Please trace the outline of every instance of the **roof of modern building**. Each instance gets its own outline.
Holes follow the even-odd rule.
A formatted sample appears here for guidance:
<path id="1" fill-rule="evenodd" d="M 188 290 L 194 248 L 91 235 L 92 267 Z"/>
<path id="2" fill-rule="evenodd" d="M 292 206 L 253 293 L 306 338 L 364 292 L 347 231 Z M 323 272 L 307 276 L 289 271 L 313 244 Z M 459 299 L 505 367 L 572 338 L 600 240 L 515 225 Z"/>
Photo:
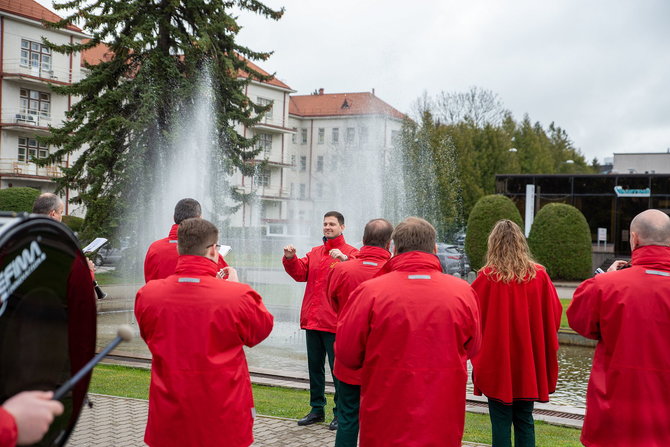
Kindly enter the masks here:
<path id="1" fill-rule="evenodd" d="M 5 12 L 37 21 L 43 21 L 55 23 L 61 21 L 62 18 L 34 0 L 0 0 L 0 10 Z M 69 23 L 66 28 L 72 31 L 82 32 L 81 29 Z"/>
<path id="2" fill-rule="evenodd" d="M 325 94 L 322 88 L 317 93 L 310 95 L 299 95 L 291 96 L 290 101 L 289 113 L 293 115 L 304 117 L 324 117 L 341 116 L 364 115 L 385 115 L 400 119 L 404 119 L 405 115 L 379 98 L 372 92 L 341 93 L 333 94 Z"/>

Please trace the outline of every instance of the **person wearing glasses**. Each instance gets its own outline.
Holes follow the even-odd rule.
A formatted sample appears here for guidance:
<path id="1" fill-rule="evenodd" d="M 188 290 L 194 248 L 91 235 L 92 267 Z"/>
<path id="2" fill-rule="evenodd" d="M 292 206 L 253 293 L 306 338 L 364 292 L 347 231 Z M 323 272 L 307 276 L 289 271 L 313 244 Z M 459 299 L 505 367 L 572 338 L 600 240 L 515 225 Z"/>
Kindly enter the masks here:
<path id="1" fill-rule="evenodd" d="M 199 217 L 181 221 L 177 235 L 179 256 L 175 272 L 164 279 L 150 281 L 136 293 L 135 312 L 140 332 L 152 355 L 152 370 L 149 397 L 149 411 L 144 441 L 151 447 L 211 446 L 248 447 L 253 441 L 252 427 L 255 413 L 250 378 L 243 346 L 254 347 L 269 335 L 273 326 L 273 317 L 264 306 L 261 296 L 248 285 L 234 281 L 234 271 L 227 282 L 216 278 L 218 270 L 218 229 L 211 223 Z"/>

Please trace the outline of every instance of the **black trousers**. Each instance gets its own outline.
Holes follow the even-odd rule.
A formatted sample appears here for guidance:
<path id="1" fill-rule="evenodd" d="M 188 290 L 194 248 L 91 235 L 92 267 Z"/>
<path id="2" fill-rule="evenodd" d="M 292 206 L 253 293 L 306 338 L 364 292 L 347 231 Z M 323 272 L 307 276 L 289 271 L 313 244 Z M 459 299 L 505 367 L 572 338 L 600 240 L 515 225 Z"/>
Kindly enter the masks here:
<path id="1" fill-rule="evenodd" d="M 356 447 L 357 443 L 359 428 L 360 385 L 353 385 L 340 381 L 338 392 L 338 428 L 336 436 L 335 447 Z"/>
<path id="2" fill-rule="evenodd" d="M 534 422 L 532 413 L 534 406 L 534 401 L 514 401 L 512 405 L 507 405 L 492 399 L 488 399 L 489 411 L 492 427 L 492 447 L 511 447 L 511 426 L 514 425 L 514 447 L 535 447 L 535 443 Z"/>
<path id="3" fill-rule="evenodd" d="M 335 334 L 329 332 L 314 330 L 306 330 L 306 340 L 310 386 L 310 403 L 313 413 L 323 414 L 326 403 L 325 390 L 325 361 L 327 355 L 330 368 L 332 373 L 334 362 L 334 348 Z M 335 387 L 334 406 L 333 411 L 335 416 L 337 416 L 337 408 L 339 381 L 333 376 L 333 380 Z"/>

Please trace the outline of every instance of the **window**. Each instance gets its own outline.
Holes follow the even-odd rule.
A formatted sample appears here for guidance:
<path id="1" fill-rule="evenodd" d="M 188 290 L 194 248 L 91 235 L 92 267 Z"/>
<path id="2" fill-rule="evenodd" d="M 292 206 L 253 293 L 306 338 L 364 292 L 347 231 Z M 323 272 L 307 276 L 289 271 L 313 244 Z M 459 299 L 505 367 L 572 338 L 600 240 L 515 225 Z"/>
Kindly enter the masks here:
<path id="1" fill-rule="evenodd" d="M 21 39 L 21 54 L 20 65 L 24 67 L 30 67 L 45 72 L 50 72 L 52 67 L 52 58 L 50 49 L 40 43 L 34 42 L 25 39 Z"/>
<path id="2" fill-rule="evenodd" d="M 264 113 L 264 118 L 268 120 L 271 120 L 273 116 L 273 106 L 272 108 L 273 100 L 268 99 L 259 97 L 257 99 L 257 104 L 260 106 L 268 106 L 269 104 L 270 108 Z"/>
<path id="3" fill-rule="evenodd" d="M 295 198 L 295 183 L 291 183 L 290 186 L 289 194 L 290 198 Z"/>
<path id="4" fill-rule="evenodd" d="M 323 172 L 324 164 L 324 156 L 317 156 L 316 169 L 317 172 Z"/>
<path id="5" fill-rule="evenodd" d="M 367 144 L 368 142 L 368 128 L 366 127 L 361 127 L 360 130 L 360 136 L 359 136 L 361 145 L 362 144 Z"/>
<path id="6" fill-rule="evenodd" d="M 18 161 L 26 162 L 27 161 L 31 161 L 37 158 L 46 158 L 49 154 L 49 146 L 43 143 L 38 143 L 36 139 L 33 138 L 19 137 L 18 142 Z"/>
<path id="7" fill-rule="evenodd" d="M 20 113 L 24 114 L 37 115 L 47 118 L 50 117 L 50 95 L 51 94 L 22 88 L 20 90 Z"/>
<path id="8" fill-rule="evenodd" d="M 291 136 L 292 142 L 293 144 L 297 144 L 297 135 L 298 129 L 294 127 L 293 130 L 294 133 Z"/>
<path id="9" fill-rule="evenodd" d="M 333 128 L 332 131 L 332 144 L 336 144 L 335 145 L 339 144 L 339 128 Z"/>
<path id="10" fill-rule="evenodd" d="M 322 198 L 323 196 L 323 184 L 319 182 L 319 183 L 316 184 L 316 194 L 318 198 Z"/>
<path id="11" fill-rule="evenodd" d="M 306 144 L 307 142 L 307 130 L 306 128 L 302 128 L 301 131 L 301 144 Z"/>
<path id="12" fill-rule="evenodd" d="M 269 170 L 267 169 L 262 169 L 257 172 L 257 173 L 255 177 L 255 181 L 258 186 L 265 187 L 269 187 L 271 182 L 271 174 Z"/>
<path id="13" fill-rule="evenodd" d="M 293 170 L 297 169 L 296 168 L 296 155 L 291 155 L 290 158 L 290 165 L 291 165 Z"/>
<path id="14" fill-rule="evenodd" d="M 307 157 L 305 156 L 301 156 L 300 159 L 300 171 L 306 171 L 307 163 Z"/>
<path id="15" fill-rule="evenodd" d="M 268 133 L 260 133 L 258 136 L 257 148 L 261 149 L 266 156 L 270 154 L 272 147 L 273 135 Z"/>
<path id="16" fill-rule="evenodd" d="M 318 141 L 317 139 L 318 144 L 324 144 L 325 136 L 325 129 L 323 128 L 319 128 L 318 131 Z"/>
<path id="17" fill-rule="evenodd" d="M 300 184 L 300 194 L 299 198 L 303 200 L 306 198 L 306 185 L 304 184 Z"/>
<path id="18" fill-rule="evenodd" d="M 354 143 L 355 135 L 355 128 L 347 128 L 346 131 L 346 137 L 345 142 L 348 144 L 352 144 Z"/>

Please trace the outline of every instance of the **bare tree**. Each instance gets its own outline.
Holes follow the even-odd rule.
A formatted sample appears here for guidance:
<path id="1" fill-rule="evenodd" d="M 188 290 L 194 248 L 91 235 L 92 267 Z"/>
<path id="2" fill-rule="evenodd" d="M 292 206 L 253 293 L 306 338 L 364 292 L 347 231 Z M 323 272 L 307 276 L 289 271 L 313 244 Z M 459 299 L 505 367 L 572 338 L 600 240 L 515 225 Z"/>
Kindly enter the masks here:
<path id="1" fill-rule="evenodd" d="M 502 102 L 497 94 L 492 91 L 473 86 L 466 92 L 441 92 L 434 101 L 435 107 L 434 113 L 442 124 L 455 124 L 459 122 L 467 121 L 471 122 L 477 127 L 482 127 L 488 124 L 496 126 L 500 124 L 507 111 L 504 107 Z"/>

